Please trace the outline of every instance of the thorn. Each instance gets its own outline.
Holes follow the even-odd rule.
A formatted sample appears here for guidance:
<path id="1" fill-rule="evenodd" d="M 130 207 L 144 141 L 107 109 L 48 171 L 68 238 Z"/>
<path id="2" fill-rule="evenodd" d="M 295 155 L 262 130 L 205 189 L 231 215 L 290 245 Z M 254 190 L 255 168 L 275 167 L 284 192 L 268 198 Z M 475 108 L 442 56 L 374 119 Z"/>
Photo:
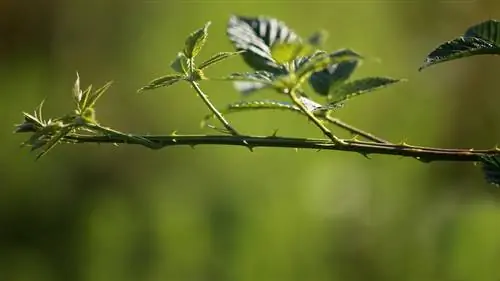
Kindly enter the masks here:
<path id="1" fill-rule="evenodd" d="M 411 146 L 410 145 L 404 141 L 400 141 L 402 142 L 398 143 L 398 146 L 407 147 Z"/>
<path id="2" fill-rule="evenodd" d="M 353 142 L 359 141 L 359 135 L 357 134 L 353 134 L 353 137 L 349 140 Z"/>
<path id="3" fill-rule="evenodd" d="M 177 132 L 179 131 L 175 130 L 171 133 L 171 136 L 177 136 Z"/>
<path id="4" fill-rule="evenodd" d="M 500 151 L 500 147 L 497 145 L 499 144 L 495 145 L 495 146 L 493 150 L 498 151 Z"/>
<path id="5" fill-rule="evenodd" d="M 177 141 L 174 137 L 172 140 L 173 143 L 176 143 Z"/>
<path id="6" fill-rule="evenodd" d="M 372 160 L 372 159 L 369 155 L 369 153 L 365 152 L 359 152 L 363 157 L 367 159 Z"/>
<path id="7" fill-rule="evenodd" d="M 242 141 L 245 146 L 251 151 L 249 152 L 254 152 L 253 147 L 245 140 Z"/>
<path id="8" fill-rule="evenodd" d="M 298 152 L 300 150 L 298 148 L 294 148 L 295 152 Z"/>
<path id="9" fill-rule="evenodd" d="M 118 147 L 119 147 L 119 144 L 117 143 L 113 143 L 113 146 Z M 100 143 L 97 144 L 100 145 Z"/>
<path id="10" fill-rule="evenodd" d="M 271 137 L 277 137 L 277 135 L 278 129 L 275 129 L 272 134 Z"/>
<path id="11" fill-rule="evenodd" d="M 190 144 L 189 147 L 190 145 L 191 149 L 193 149 L 194 150 L 195 148 L 195 144 Z"/>

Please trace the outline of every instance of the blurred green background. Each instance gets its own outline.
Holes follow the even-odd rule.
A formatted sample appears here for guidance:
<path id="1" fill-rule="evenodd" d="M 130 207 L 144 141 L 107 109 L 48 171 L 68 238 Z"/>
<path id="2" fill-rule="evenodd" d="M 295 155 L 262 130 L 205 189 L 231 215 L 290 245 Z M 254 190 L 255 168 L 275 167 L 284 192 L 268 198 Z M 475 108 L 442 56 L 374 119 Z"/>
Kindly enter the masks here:
<path id="1" fill-rule="evenodd" d="M 490 148 L 500 141 L 498 79 L 500 60 L 495 57 L 478 57 L 451 62 L 417 72 L 426 55 L 438 44 L 461 34 L 468 26 L 499 16 L 500 1 L 375 1 L 286 1 L 74 0 L 70 1 L 44 0 L 19 1 L 0 0 L 0 86 L 2 151 L 0 177 L 0 281 L 42 280 L 123 281 L 133 280 L 212 281 L 441 280 L 500 280 L 500 191 L 484 182 L 480 170 L 469 163 L 441 163 L 423 164 L 411 159 L 375 155 L 371 161 L 352 153 L 260 148 L 252 153 L 241 147 L 200 146 L 195 149 L 178 147 L 157 151 L 131 146 L 86 145 L 60 146 L 36 163 L 30 151 L 17 148 L 26 135 L 12 135 L 13 125 L 22 121 L 22 111 L 31 111 L 46 97 L 45 116 L 59 116 L 72 108 L 71 91 L 76 71 L 80 72 L 82 87 L 103 85 L 108 79 L 116 82 L 96 107 L 99 121 L 118 130 L 141 133 L 200 133 L 199 122 L 208 111 L 187 85 L 180 84 L 140 95 L 134 91 L 152 79 L 170 71 L 169 65 L 188 34 L 210 20 L 209 40 L 201 56 L 207 59 L 213 52 L 233 50 L 225 35 L 226 22 L 231 14 L 252 16 L 261 14 L 280 18 L 304 37 L 323 27 L 329 32 L 328 49 L 352 48 L 369 58 L 354 76 L 383 75 L 409 79 L 408 82 L 353 100 L 337 114 L 339 118 L 390 140 L 443 147 Z M 320 137 L 319 131 L 299 116 L 284 112 L 263 112 L 229 116 L 230 121 L 243 133 L 268 135 L 278 128 L 281 135 Z M 201 84 L 218 107 L 240 98 L 229 83 L 209 82 Z M 248 69 L 239 57 L 210 68 L 209 76 L 218 76 Z M 261 98 L 277 98 L 271 92 L 261 92 Z"/>

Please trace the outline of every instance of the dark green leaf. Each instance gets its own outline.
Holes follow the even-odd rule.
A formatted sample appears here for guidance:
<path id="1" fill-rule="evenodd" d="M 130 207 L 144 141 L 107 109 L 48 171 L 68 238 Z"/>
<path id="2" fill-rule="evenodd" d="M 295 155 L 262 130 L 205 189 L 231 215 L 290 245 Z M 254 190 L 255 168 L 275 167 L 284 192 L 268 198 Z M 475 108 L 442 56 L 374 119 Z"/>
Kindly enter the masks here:
<path id="1" fill-rule="evenodd" d="M 483 156 L 482 159 L 482 167 L 485 177 L 488 182 L 497 186 L 498 187 L 500 187 L 500 156 Z"/>
<path id="2" fill-rule="evenodd" d="M 139 89 L 138 92 L 141 92 L 147 90 L 155 89 L 157 88 L 170 86 L 177 82 L 185 79 L 184 75 L 177 74 L 173 74 L 171 75 L 167 75 L 153 80 L 147 85 Z"/>
<path id="3" fill-rule="evenodd" d="M 358 65 L 358 61 L 347 61 L 345 62 L 341 62 L 337 64 L 333 64 L 329 66 L 324 70 L 313 73 L 309 79 L 309 82 L 313 89 L 320 95 L 327 96 L 330 91 L 330 89 L 348 80 Z"/>
<path id="4" fill-rule="evenodd" d="M 402 79 L 396 79 L 384 77 L 368 77 L 339 85 L 338 87 L 333 88 L 329 95 L 329 100 L 333 104 L 341 102 L 346 100 L 352 97 L 377 90 L 388 86 L 395 83 L 403 81 Z"/>
<path id="5" fill-rule="evenodd" d="M 204 27 L 197 30 L 190 34 L 185 43 L 184 53 L 186 57 L 190 59 L 196 57 L 198 53 L 199 53 L 206 41 L 208 36 L 208 28 L 211 24 L 211 22 L 207 22 Z"/>
<path id="6" fill-rule="evenodd" d="M 191 62 L 190 61 L 183 52 L 179 52 L 175 60 L 170 65 L 173 70 L 179 73 L 188 75 L 187 74 L 189 73 L 191 66 L 190 67 Z"/>
<path id="7" fill-rule="evenodd" d="M 207 67 L 222 61 L 240 53 L 244 52 L 245 51 L 241 51 L 237 52 L 221 52 L 217 53 L 211 57 L 207 60 L 202 63 L 198 66 L 199 69 L 203 69 Z"/>
<path id="8" fill-rule="evenodd" d="M 473 26 L 468 29 L 465 33 L 465 37 L 474 37 L 483 39 L 492 43 L 500 47 L 500 22 L 496 20 L 488 20 Z"/>
<path id="9" fill-rule="evenodd" d="M 286 72 L 284 67 L 275 61 L 271 54 L 271 47 L 276 43 L 290 43 L 301 42 L 299 36 L 282 22 L 274 18 L 262 17 L 231 16 L 228 23 L 227 34 L 230 40 L 236 49 L 246 51 L 242 55 L 245 62 L 251 67 L 256 70 L 262 70 L 277 73 L 282 73 Z"/>
<path id="10" fill-rule="evenodd" d="M 500 47 L 491 42 L 485 40 L 480 38 L 474 37 L 459 37 L 459 38 L 449 41 L 439 46 L 432 52 L 428 55 L 425 62 L 419 69 L 420 70 L 435 64 L 476 55 L 500 55 Z"/>

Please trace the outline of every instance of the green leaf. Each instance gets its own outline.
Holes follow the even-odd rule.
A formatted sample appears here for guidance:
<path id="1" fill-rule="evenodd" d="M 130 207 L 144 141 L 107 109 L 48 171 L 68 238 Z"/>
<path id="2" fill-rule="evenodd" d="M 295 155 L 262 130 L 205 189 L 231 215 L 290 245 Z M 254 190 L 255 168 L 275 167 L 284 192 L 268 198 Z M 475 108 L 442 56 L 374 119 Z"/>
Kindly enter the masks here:
<path id="1" fill-rule="evenodd" d="M 403 81 L 405 80 L 400 79 L 396 79 L 385 77 L 369 77 L 342 84 L 335 88 L 333 88 L 329 95 L 329 99 L 331 105 L 338 103 L 359 95 L 374 91 L 379 89 L 384 88 L 392 84 Z"/>
<path id="2" fill-rule="evenodd" d="M 484 173 L 486 180 L 490 183 L 498 187 L 500 187 L 500 156 L 493 156 L 487 155 L 482 157 L 482 169 Z"/>
<path id="3" fill-rule="evenodd" d="M 233 56 L 241 53 L 245 51 L 240 51 L 238 52 L 220 52 L 215 54 L 207 60 L 202 63 L 198 66 L 198 69 L 203 69 L 217 63 L 229 58 Z"/>
<path id="4" fill-rule="evenodd" d="M 179 52 L 177 55 L 176 59 L 170 65 L 172 69 L 178 73 L 183 74 L 188 74 L 191 68 L 191 62 L 186 56 L 183 52 Z"/>
<path id="5" fill-rule="evenodd" d="M 105 84 L 105 85 L 98 89 L 93 93 L 88 95 L 87 101 L 84 108 L 81 109 L 93 108 L 98 99 L 106 92 L 108 88 L 112 85 L 113 81 L 110 81 Z"/>
<path id="6" fill-rule="evenodd" d="M 247 65 L 258 71 L 266 71 L 278 74 L 286 73 L 285 67 L 277 62 L 271 55 L 271 48 L 274 44 L 285 43 L 292 43 L 301 42 L 301 38 L 283 22 L 277 19 L 263 16 L 255 17 L 231 16 L 228 22 L 227 30 L 227 34 L 229 38 L 236 50 L 245 50 L 242 56 Z"/>
<path id="7" fill-rule="evenodd" d="M 205 43 L 207 39 L 208 35 L 208 28 L 211 24 L 210 20 L 209 22 L 206 23 L 204 27 L 197 30 L 190 34 L 185 43 L 184 53 L 187 58 L 191 59 L 197 56 L 200 51 Z"/>
<path id="8" fill-rule="evenodd" d="M 478 55 L 500 55 L 500 46 L 480 38 L 474 37 L 459 37 L 459 38 L 449 41 L 439 46 L 428 55 L 423 65 L 419 68 L 419 72 L 423 69 L 435 64 L 458 59 Z"/>
<path id="9" fill-rule="evenodd" d="M 73 89 L 73 94 L 75 101 L 76 104 L 79 105 L 82 98 L 83 93 L 81 89 L 80 88 L 80 78 L 78 72 L 76 72 L 77 79 L 76 77 L 75 83 Z"/>
<path id="10" fill-rule="evenodd" d="M 313 51 L 313 47 L 311 45 L 303 44 L 299 42 L 292 43 L 278 43 L 273 45 L 271 49 L 271 54 L 273 59 L 279 64 L 283 64 L 291 62 L 300 57 L 309 55 Z"/>
<path id="11" fill-rule="evenodd" d="M 185 75 L 175 74 L 170 74 L 172 75 L 167 75 L 153 80 L 147 85 L 139 89 L 138 92 L 142 92 L 142 91 L 155 89 L 157 88 L 170 86 L 176 83 L 177 82 L 185 79 Z"/>
<path id="12" fill-rule="evenodd" d="M 242 81 L 257 82 L 265 84 L 272 85 L 273 81 L 274 81 L 276 76 L 272 73 L 265 71 L 257 71 L 255 72 L 234 73 L 228 76 L 223 78 L 224 80 L 235 81 Z"/>
<path id="13" fill-rule="evenodd" d="M 468 29 L 465 33 L 465 37 L 473 37 L 480 38 L 493 43 L 498 46 L 500 45 L 500 22 L 496 20 L 488 20 L 473 26 Z"/>
<path id="14" fill-rule="evenodd" d="M 343 83 L 348 80 L 358 65 L 358 61 L 345 61 L 337 64 L 333 64 L 329 65 L 326 69 L 314 73 L 309 77 L 309 82 L 313 89 L 320 95 L 327 96 L 331 89 L 336 86 Z"/>
<path id="15" fill-rule="evenodd" d="M 313 73 L 324 70 L 331 66 L 331 65 L 336 64 L 343 62 L 350 61 L 356 61 L 362 58 L 360 55 L 352 50 L 346 49 L 342 49 L 337 51 L 330 54 L 324 53 L 315 54 L 308 59 L 301 63 L 301 64 L 297 71 L 297 76 L 302 80 L 309 78 Z"/>

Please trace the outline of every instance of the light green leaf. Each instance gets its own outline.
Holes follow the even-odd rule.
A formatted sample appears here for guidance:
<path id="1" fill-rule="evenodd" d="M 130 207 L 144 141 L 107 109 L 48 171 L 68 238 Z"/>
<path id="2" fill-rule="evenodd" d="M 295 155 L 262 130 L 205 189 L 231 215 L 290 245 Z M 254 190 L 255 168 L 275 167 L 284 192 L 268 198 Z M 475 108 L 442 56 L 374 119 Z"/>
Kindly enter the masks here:
<path id="1" fill-rule="evenodd" d="M 273 59 L 279 64 L 283 64 L 291 62 L 297 58 L 308 55 L 314 50 L 312 46 L 307 44 L 304 44 L 300 42 L 294 42 L 290 43 L 278 43 L 274 44 L 271 48 L 271 54 Z"/>
<path id="2" fill-rule="evenodd" d="M 176 59 L 171 63 L 170 67 L 175 71 L 178 73 L 187 75 L 189 72 L 191 67 L 191 63 L 190 61 L 183 52 L 179 52 L 177 55 Z"/>
<path id="3" fill-rule="evenodd" d="M 239 51 L 237 52 L 220 52 L 215 54 L 207 60 L 202 63 L 198 66 L 198 69 L 203 69 L 217 63 L 236 55 L 237 55 L 245 51 Z"/>
<path id="4" fill-rule="evenodd" d="M 374 91 L 379 89 L 384 88 L 392 84 L 403 81 L 405 80 L 400 79 L 396 79 L 385 77 L 368 77 L 339 85 L 338 87 L 333 88 L 329 95 L 329 101 L 331 101 L 330 105 L 338 103 L 359 95 Z"/>
<path id="5" fill-rule="evenodd" d="M 184 80 L 186 76 L 178 74 L 173 74 L 171 75 L 167 75 L 153 80 L 147 85 L 139 89 L 138 92 L 141 92 L 146 90 L 150 90 L 162 87 L 167 87 L 172 85 L 179 81 Z"/>
<path id="6" fill-rule="evenodd" d="M 108 88 L 112 85 L 113 81 L 110 81 L 105 84 L 105 85 L 98 89 L 93 93 L 88 95 L 87 101 L 84 108 L 81 109 L 88 108 L 93 108 L 98 99 L 106 92 Z"/>
<path id="7" fill-rule="evenodd" d="M 206 23 L 204 27 L 197 30 L 190 34 L 185 43 L 184 53 L 186 57 L 190 59 L 196 57 L 202 48 L 206 41 L 208 36 L 208 28 L 211 24 L 210 20 L 209 22 Z"/>

